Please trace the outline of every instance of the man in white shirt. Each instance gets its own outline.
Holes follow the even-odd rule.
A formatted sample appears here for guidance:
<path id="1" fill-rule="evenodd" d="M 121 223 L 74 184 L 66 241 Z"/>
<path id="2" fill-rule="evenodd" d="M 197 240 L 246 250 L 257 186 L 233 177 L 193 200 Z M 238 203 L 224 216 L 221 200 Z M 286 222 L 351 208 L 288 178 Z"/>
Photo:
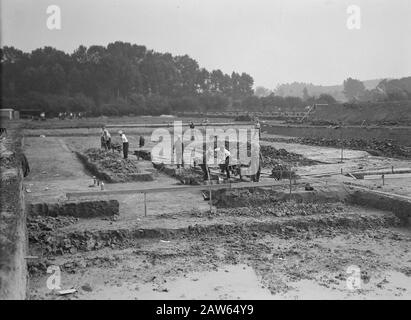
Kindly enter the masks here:
<path id="1" fill-rule="evenodd" d="M 123 153 L 124 159 L 127 159 L 128 157 L 128 151 L 129 145 L 128 140 L 126 136 L 123 131 L 119 131 L 120 136 L 122 140 L 123 146 Z"/>

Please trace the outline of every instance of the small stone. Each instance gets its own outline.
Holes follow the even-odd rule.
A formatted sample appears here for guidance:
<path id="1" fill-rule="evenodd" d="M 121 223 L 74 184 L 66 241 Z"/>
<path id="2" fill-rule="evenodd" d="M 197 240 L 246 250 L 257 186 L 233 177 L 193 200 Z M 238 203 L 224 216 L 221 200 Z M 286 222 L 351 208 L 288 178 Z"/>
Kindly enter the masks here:
<path id="1" fill-rule="evenodd" d="M 93 290 L 90 284 L 86 283 L 88 284 L 85 284 L 81 287 L 83 291 L 85 291 L 89 292 L 93 291 Z"/>

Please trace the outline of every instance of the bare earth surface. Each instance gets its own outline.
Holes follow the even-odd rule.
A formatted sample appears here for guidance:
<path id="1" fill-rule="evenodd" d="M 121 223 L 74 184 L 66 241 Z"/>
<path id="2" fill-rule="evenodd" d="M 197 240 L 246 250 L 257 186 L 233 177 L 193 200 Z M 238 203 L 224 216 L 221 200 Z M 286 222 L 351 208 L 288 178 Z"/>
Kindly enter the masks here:
<path id="1" fill-rule="evenodd" d="M 68 298 L 81 299 L 279 299 L 411 299 L 411 255 L 409 251 L 411 238 L 410 231 L 379 229 L 358 232 L 350 231 L 315 237 L 309 240 L 303 236 L 283 237 L 261 234 L 249 237 L 231 234 L 226 237 L 216 237 L 202 236 L 193 238 L 172 240 L 142 240 L 130 248 L 123 250 L 105 249 L 90 253 L 58 257 L 48 263 L 63 267 L 62 278 L 62 288 L 75 288 L 79 291 Z M 31 285 L 31 298 L 36 299 L 52 298 L 59 299 L 68 297 L 61 297 L 46 287 L 47 275 L 33 277 Z M 347 285 L 350 275 L 346 269 L 353 265 L 360 267 L 361 287 L 351 291 Z"/>
<path id="2" fill-rule="evenodd" d="M 71 253 L 51 254 L 45 250 L 42 243 L 31 243 L 31 253 L 40 257 L 31 262 L 30 298 L 35 299 L 335 299 L 411 299 L 411 229 L 400 226 L 392 213 L 340 203 L 325 205 L 299 216 L 278 216 L 266 208 L 253 207 L 233 209 L 218 208 L 216 213 L 208 213 L 209 206 L 198 190 L 186 192 L 149 194 L 148 202 L 148 217 L 144 216 L 142 194 L 113 197 L 120 202 L 120 216 L 115 220 L 100 218 L 75 220 L 43 234 L 52 237 L 77 236 L 86 233 L 100 233 L 102 238 L 111 230 L 136 232 L 140 229 L 157 231 L 156 235 L 123 240 L 104 247 L 84 251 L 74 247 Z M 39 137 L 42 133 L 32 130 L 25 140 L 25 153 L 30 163 L 31 173 L 25 181 L 27 202 L 48 202 L 65 201 L 66 192 L 96 190 L 89 187 L 93 178 L 86 172 L 73 151 L 100 146 L 99 135 L 81 137 L 69 134 L 85 129 L 63 129 L 64 135 Z M 411 161 L 374 157 L 363 151 L 344 150 L 344 162 L 340 163 L 340 149 L 283 143 L 263 142 L 278 149 L 282 148 L 324 163 L 311 166 L 297 167 L 297 173 L 301 176 L 295 189 L 308 182 L 317 190 L 330 190 L 344 182 L 352 183 L 382 191 L 411 196 L 409 176 L 386 177 L 384 186 L 379 177 L 368 177 L 361 181 L 340 174 L 348 171 L 391 167 L 411 169 Z M 147 187 L 174 186 L 178 181 L 154 170 L 149 161 L 137 161 L 141 168 L 154 173 L 155 181 L 106 184 L 106 190 L 114 190 Z M 62 289 L 75 288 L 77 293 L 60 297 L 57 292 L 47 288 L 47 268 L 50 264 L 60 266 L 62 273 Z M 129 134 L 130 150 L 137 149 L 138 133 L 143 132 L 149 142 L 149 132 L 139 130 Z M 264 169 L 262 181 L 271 181 L 269 169 Z M 351 291 L 353 277 L 361 283 Z M 358 275 L 350 273 L 350 266 L 361 270 Z M 327 205 L 331 211 L 326 213 Z"/>

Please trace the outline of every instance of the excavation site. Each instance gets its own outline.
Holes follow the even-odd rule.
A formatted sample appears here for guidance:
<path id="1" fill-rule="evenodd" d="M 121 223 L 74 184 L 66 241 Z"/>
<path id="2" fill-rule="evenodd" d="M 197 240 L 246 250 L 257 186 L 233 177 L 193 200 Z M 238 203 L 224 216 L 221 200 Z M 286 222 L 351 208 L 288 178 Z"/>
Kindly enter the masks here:
<path id="1" fill-rule="evenodd" d="M 97 304 L 87 308 L 94 319 L 98 312 L 118 317 L 120 309 L 104 300 L 125 300 L 134 318 L 189 319 L 219 317 L 226 319 L 267 319 L 283 307 L 286 317 L 308 317 L 310 304 L 315 316 L 335 314 L 350 317 L 356 312 L 347 302 L 362 300 L 365 312 L 389 310 L 382 305 L 368 306 L 370 300 L 411 300 L 411 0 L 325 0 L 52 0 L 0 0 L 0 304 L 5 300 L 25 300 L 29 308 L 10 306 L 12 316 L 29 309 L 30 314 L 77 317 L 84 312 L 76 307 L 85 300 Z M 332 300 L 344 300 L 337 310 Z M 327 300 L 319 305 L 306 300 Z M 294 300 L 305 300 L 302 308 Z"/>
<path id="2" fill-rule="evenodd" d="M 230 179 L 217 167 L 209 166 L 209 179 L 205 179 L 194 152 L 189 152 L 180 167 L 152 153 L 159 141 L 152 141 L 154 125 L 137 123 L 126 127 L 131 149 L 126 160 L 118 150 L 101 148 L 98 128 L 9 129 L 2 137 L 2 163 L 7 169 L 2 172 L 2 196 L 11 210 L 20 210 L 19 236 L 9 250 L 28 265 L 19 267 L 22 276 L 27 273 L 27 295 L 29 299 L 366 299 L 381 298 L 409 299 L 411 286 L 410 221 L 411 204 L 409 180 L 411 169 L 409 157 L 375 156 L 364 150 L 305 144 L 299 139 L 268 133 L 277 128 L 268 124 L 263 126 L 260 143 L 261 171 L 259 182 L 247 173 L 248 167 L 232 168 Z M 236 129 L 253 130 L 253 125 L 246 123 L 230 123 L 222 119 L 217 122 L 199 126 L 198 132 L 229 126 Z M 58 270 L 61 281 L 58 288 L 50 290 L 52 270 Z M 184 145 L 204 146 L 188 135 Z M 30 168 L 26 177 L 20 159 L 23 155 Z M 139 147 L 139 136 L 145 137 L 146 145 Z M 175 129 L 165 125 L 162 129 L 172 133 Z M 106 126 L 111 131 L 117 130 L 116 124 Z M 12 222 L 7 215 L 2 215 L 2 220 Z M 24 251 L 25 236 L 28 240 L 28 249 Z M 4 228 L 7 237 L 11 230 Z"/>

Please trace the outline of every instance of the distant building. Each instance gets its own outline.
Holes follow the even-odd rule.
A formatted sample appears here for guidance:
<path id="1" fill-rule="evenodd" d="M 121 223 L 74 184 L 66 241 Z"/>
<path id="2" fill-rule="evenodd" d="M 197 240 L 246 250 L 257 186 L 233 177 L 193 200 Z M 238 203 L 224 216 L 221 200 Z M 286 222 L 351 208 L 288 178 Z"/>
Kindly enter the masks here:
<path id="1" fill-rule="evenodd" d="M 41 110 L 35 109 L 28 109 L 26 110 L 21 110 L 20 113 L 20 117 L 23 119 L 31 119 L 38 120 L 45 117 L 45 114 Z M 42 115 L 43 113 L 44 115 Z"/>
<path id="2" fill-rule="evenodd" d="M 1 119 L 5 119 L 12 120 L 19 119 L 19 111 L 13 109 L 7 108 L 5 109 L 0 109 L 0 117 Z"/>

